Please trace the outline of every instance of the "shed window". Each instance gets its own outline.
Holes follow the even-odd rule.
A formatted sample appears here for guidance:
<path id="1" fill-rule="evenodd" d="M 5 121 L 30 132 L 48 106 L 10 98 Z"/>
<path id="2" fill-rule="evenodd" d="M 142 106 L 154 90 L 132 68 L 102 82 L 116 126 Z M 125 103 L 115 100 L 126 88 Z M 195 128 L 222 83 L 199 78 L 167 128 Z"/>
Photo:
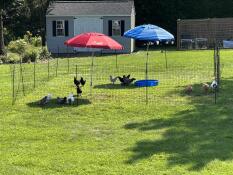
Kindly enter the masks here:
<path id="1" fill-rule="evenodd" d="M 121 32 L 122 34 L 121 29 L 121 21 L 119 20 L 113 20 L 112 23 L 112 35 L 115 36 L 121 36 Z"/>
<path id="2" fill-rule="evenodd" d="M 65 26 L 64 21 L 56 21 L 56 35 L 59 36 L 65 36 Z"/>

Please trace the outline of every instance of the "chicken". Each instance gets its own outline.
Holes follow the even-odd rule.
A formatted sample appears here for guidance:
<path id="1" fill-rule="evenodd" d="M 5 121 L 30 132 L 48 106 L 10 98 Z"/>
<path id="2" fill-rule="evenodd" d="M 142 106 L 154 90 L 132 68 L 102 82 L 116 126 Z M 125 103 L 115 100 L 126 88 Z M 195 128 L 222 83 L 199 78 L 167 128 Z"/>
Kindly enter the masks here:
<path id="1" fill-rule="evenodd" d="M 81 82 L 77 80 L 77 77 L 74 77 L 74 83 L 76 87 L 80 86 Z"/>
<path id="2" fill-rule="evenodd" d="M 117 77 L 121 83 L 124 83 L 124 78 L 118 77 Z"/>
<path id="3" fill-rule="evenodd" d="M 67 97 L 62 98 L 58 97 L 57 98 L 57 104 L 63 105 L 67 103 Z"/>
<path id="4" fill-rule="evenodd" d="M 118 77 L 113 78 L 111 74 L 110 76 L 110 82 L 111 80 L 112 84 L 115 84 L 116 80 L 117 82 Z"/>
<path id="5" fill-rule="evenodd" d="M 129 79 L 130 75 L 127 76 L 123 75 L 123 78 L 119 77 L 118 77 L 121 83 L 121 85 L 126 86 L 130 85 L 130 84 L 137 79 L 134 78 L 130 79 L 130 77 Z"/>
<path id="6" fill-rule="evenodd" d="M 82 95 L 82 92 L 81 87 L 78 86 L 77 89 L 77 95 L 80 96 Z"/>
<path id="7" fill-rule="evenodd" d="M 74 97 L 73 93 L 69 94 L 69 96 L 67 98 L 67 104 L 71 105 L 72 104 L 73 104 L 75 100 Z"/>
<path id="8" fill-rule="evenodd" d="M 81 77 L 80 82 L 82 86 L 84 86 L 86 82 L 87 81 L 82 78 L 84 77 Z"/>
<path id="9" fill-rule="evenodd" d="M 129 85 L 135 81 L 137 79 L 133 78 L 131 79 L 126 79 L 125 81 L 125 85 Z"/>
<path id="10" fill-rule="evenodd" d="M 189 95 L 193 92 L 193 88 L 192 85 L 190 85 L 185 88 L 185 93 Z"/>
<path id="11" fill-rule="evenodd" d="M 210 88 L 209 84 L 205 83 L 202 85 L 203 92 L 204 91 L 206 93 L 210 92 L 209 91 L 209 87 Z"/>
<path id="12" fill-rule="evenodd" d="M 44 97 L 39 101 L 39 105 L 44 105 L 48 104 L 51 100 L 52 99 L 52 95 L 50 94 L 48 94 L 48 95 Z"/>
<path id="13" fill-rule="evenodd" d="M 132 83 L 137 79 L 133 78 L 131 79 L 129 79 L 130 85 Z"/>
<path id="14" fill-rule="evenodd" d="M 215 80 L 211 83 L 210 87 L 214 90 L 216 90 L 218 88 L 218 84 L 216 80 Z"/>

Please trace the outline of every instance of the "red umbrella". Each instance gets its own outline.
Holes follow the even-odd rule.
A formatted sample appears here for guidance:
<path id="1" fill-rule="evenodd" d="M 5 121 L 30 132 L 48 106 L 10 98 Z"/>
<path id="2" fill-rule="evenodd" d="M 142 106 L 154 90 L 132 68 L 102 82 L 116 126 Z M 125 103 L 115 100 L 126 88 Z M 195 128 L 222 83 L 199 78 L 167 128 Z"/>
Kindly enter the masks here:
<path id="1" fill-rule="evenodd" d="M 78 35 L 73 38 L 70 39 L 65 42 L 65 45 L 75 47 L 93 48 L 99 48 L 115 50 L 122 50 L 123 48 L 124 47 L 117 42 L 111 38 L 103 34 L 99 33 L 84 33 L 79 35 Z"/>
<path id="2" fill-rule="evenodd" d="M 65 45 L 74 47 L 91 48 L 98 48 L 114 50 L 123 50 L 123 46 L 111 38 L 103 34 L 94 32 L 92 33 L 85 33 L 75 36 L 75 37 L 68 40 L 64 43 Z M 91 81 L 90 85 L 91 95 L 92 93 L 92 80 L 93 68 L 94 64 L 93 61 L 94 51 L 92 55 L 91 75 Z M 116 67 L 117 65 L 117 55 L 116 57 Z"/>

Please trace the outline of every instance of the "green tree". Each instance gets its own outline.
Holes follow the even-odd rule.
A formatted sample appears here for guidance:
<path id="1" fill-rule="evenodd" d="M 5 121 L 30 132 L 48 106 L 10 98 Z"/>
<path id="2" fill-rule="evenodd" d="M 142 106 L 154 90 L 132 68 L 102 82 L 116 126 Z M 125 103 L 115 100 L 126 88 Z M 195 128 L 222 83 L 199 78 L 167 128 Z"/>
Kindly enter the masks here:
<path id="1" fill-rule="evenodd" d="M 0 55 L 6 54 L 5 53 L 4 35 L 4 30 L 3 25 L 4 19 L 12 19 L 13 16 L 19 16 L 20 13 L 19 10 L 23 5 L 23 0 L 0 0 Z"/>

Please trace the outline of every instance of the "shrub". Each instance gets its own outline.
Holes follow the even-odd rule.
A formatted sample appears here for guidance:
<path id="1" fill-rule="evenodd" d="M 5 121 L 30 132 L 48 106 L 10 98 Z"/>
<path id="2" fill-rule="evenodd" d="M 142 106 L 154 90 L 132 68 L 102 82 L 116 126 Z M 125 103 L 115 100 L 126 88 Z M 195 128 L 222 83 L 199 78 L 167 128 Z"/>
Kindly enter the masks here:
<path id="1" fill-rule="evenodd" d="M 29 31 L 28 30 L 24 36 L 24 41 L 31 44 L 32 33 Z"/>
<path id="2" fill-rule="evenodd" d="M 42 45 L 42 38 L 39 36 L 34 36 L 36 37 L 32 37 L 31 40 L 31 44 L 36 47 L 38 47 Z"/>
<path id="3" fill-rule="evenodd" d="M 38 56 L 38 52 L 34 50 L 28 50 L 30 51 L 26 51 L 22 58 L 22 62 L 24 63 L 35 62 L 37 60 Z"/>
<path id="4" fill-rule="evenodd" d="M 40 52 L 39 57 L 40 60 L 51 59 L 51 54 L 48 50 L 47 47 L 43 47 Z"/>
<path id="5" fill-rule="evenodd" d="M 0 64 L 7 63 L 11 63 L 11 64 L 20 62 L 20 56 L 16 53 L 9 53 L 8 55 L 4 55 L 0 56 Z"/>
<path id="6" fill-rule="evenodd" d="M 7 59 L 7 56 L 5 55 L 0 55 L 0 64 L 6 63 Z"/>
<path id="7" fill-rule="evenodd" d="M 12 41 L 10 42 L 8 46 L 8 50 L 15 53 L 22 54 L 25 52 L 25 47 L 26 49 L 27 43 L 22 39 L 18 39 L 20 40 Z"/>

